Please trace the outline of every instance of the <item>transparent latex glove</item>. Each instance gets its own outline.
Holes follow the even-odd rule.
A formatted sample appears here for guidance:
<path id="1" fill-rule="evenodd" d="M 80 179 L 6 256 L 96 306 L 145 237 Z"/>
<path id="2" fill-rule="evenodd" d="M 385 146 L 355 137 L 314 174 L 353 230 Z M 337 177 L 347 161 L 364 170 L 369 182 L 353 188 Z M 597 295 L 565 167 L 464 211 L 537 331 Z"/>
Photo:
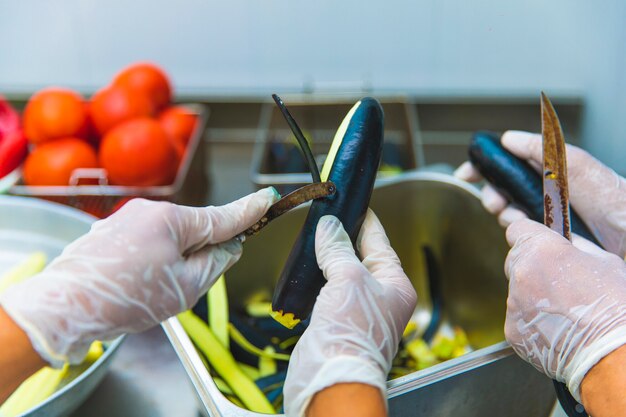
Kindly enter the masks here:
<path id="1" fill-rule="evenodd" d="M 391 247 L 382 225 L 372 211 L 369 209 L 357 240 L 357 248 L 362 257 L 362 262 L 356 255 L 348 235 L 337 218 L 333 216 L 325 216 L 320 219 L 316 232 L 316 254 L 318 263 L 328 281 L 321 291 L 316 301 L 309 326 L 296 346 L 291 357 L 284 389 L 285 409 L 287 416 L 303 416 L 310 401 L 315 394 L 323 389 L 338 383 L 361 383 L 378 387 L 385 399 L 386 395 L 386 379 L 403 332 L 416 306 L 416 293 L 405 273 L 395 252 Z"/>
<path id="2" fill-rule="evenodd" d="M 567 145 L 567 161 L 570 203 L 602 245 L 607 250 L 622 257 L 626 254 L 626 180 L 594 158 L 587 152 L 575 146 Z M 542 168 L 542 135 L 518 131 L 508 131 L 503 134 L 501 141 L 504 148 L 526 161 L 540 172 Z M 523 212 L 508 204 L 507 200 L 490 185 L 486 185 L 482 192 L 482 203 L 488 211 L 498 216 L 499 222 L 504 226 L 526 216 Z M 482 177 L 470 162 L 465 162 L 456 170 L 455 175 L 461 179 L 473 182 L 480 181 Z"/>
<path id="3" fill-rule="evenodd" d="M 580 384 L 586 373 L 602 358 L 626 343 L 626 263 L 617 256 L 603 250 L 583 238 L 575 237 L 573 245 L 563 237 L 534 221 L 523 219 L 512 223 L 507 230 L 507 240 L 512 247 L 505 262 L 505 272 L 510 281 L 505 328 L 506 338 L 518 355 L 552 378 L 566 383 L 574 397 L 580 402 Z"/>
<path id="4" fill-rule="evenodd" d="M 220 275 L 237 261 L 242 253 L 242 243 L 235 237 L 261 218 L 278 196 L 274 188 L 267 188 L 229 204 L 219 207 L 185 207 L 166 202 L 157 202 L 140 199 L 132 200 L 109 218 L 95 222 L 89 232 L 72 243 L 40 274 L 7 290 L 0 299 L 1 306 L 27 334 L 38 353 L 53 366 L 60 366 L 65 362 L 80 363 L 93 340 L 109 340 L 125 333 L 142 331 L 194 305 Z"/>

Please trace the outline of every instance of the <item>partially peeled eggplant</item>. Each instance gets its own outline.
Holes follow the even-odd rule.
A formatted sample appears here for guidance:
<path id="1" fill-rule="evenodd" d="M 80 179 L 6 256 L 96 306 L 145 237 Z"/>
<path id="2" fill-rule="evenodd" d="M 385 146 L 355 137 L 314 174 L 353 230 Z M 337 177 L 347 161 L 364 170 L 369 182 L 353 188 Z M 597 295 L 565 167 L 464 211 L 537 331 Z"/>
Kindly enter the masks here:
<path id="1" fill-rule="evenodd" d="M 382 107 L 377 100 L 367 97 L 356 103 L 348 113 L 337 131 L 321 173 L 321 181 L 332 181 L 336 186 L 336 192 L 333 196 L 313 201 L 303 227 L 290 253 L 275 290 L 272 303 L 272 317 L 290 329 L 310 316 L 316 298 L 326 281 L 317 263 L 315 252 L 315 233 L 319 219 L 325 215 L 334 215 L 340 220 L 354 244 L 366 214 L 382 154 L 384 118 Z"/>

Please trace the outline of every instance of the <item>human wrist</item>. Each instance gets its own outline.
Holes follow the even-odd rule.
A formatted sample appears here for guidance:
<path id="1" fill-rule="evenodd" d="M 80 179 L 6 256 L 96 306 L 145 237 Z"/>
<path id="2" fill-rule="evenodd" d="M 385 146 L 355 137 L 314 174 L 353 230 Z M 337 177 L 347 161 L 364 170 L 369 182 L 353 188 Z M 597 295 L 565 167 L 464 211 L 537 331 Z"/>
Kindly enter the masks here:
<path id="1" fill-rule="evenodd" d="M 309 382 L 298 391 L 294 400 L 289 402 L 293 405 L 293 409 L 287 410 L 290 416 L 294 416 L 301 417 L 305 416 L 307 408 L 316 394 L 330 387 L 338 384 L 355 383 L 367 385 L 375 388 L 380 392 L 383 399 L 386 399 L 386 376 L 378 366 L 362 358 L 354 356 L 336 356 L 325 361 Z"/>
<path id="2" fill-rule="evenodd" d="M 22 381 L 42 367 L 46 365 L 45 361 L 41 357 L 32 346 L 27 334 L 23 330 L 0 305 L 0 347 L 0 367 L 3 371 L 0 375 L 0 404 L 13 392 Z"/>
<path id="3" fill-rule="evenodd" d="M 582 381 L 581 385 L 580 394 L 583 404 L 587 412 L 597 417 L 612 415 L 617 410 L 626 410 L 626 396 L 623 395 L 626 389 L 626 344 L 611 352 L 603 358 L 594 366 L 589 371 Z"/>
<path id="4" fill-rule="evenodd" d="M 609 356 L 626 344 L 626 324 L 614 329 L 602 337 L 599 338 L 586 347 L 580 350 L 571 362 L 567 367 L 565 373 L 565 380 L 570 391 L 577 400 L 581 402 L 582 392 L 582 383 L 591 370 L 595 368 L 603 359 Z"/>
<path id="5" fill-rule="evenodd" d="M 346 417 L 374 417 L 385 416 L 387 407 L 385 397 L 380 392 L 377 387 L 359 383 L 339 383 L 331 386 L 315 394 L 305 412 L 306 417 L 333 417 L 337 416 Z"/>
<path id="6" fill-rule="evenodd" d="M 77 314 L 73 314 L 73 296 L 67 294 L 55 279 L 54 274 L 43 273 L 9 289 L 2 296 L 2 305 L 5 311 L 11 318 L 27 335 L 34 350 L 51 366 L 55 368 L 60 368 L 66 363 L 80 363 L 87 352 L 90 344 L 78 331 L 82 326 Z M 86 322 L 90 320 L 89 315 L 81 315 Z"/>

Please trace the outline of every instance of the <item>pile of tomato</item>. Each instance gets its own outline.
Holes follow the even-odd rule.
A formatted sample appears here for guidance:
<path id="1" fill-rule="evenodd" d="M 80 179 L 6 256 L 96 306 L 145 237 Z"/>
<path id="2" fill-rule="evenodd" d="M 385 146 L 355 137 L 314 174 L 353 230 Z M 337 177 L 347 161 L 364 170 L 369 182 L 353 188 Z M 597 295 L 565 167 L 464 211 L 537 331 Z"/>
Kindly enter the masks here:
<path id="1" fill-rule="evenodd" d="M 154 63 L 140 62 L 123 69 L 113 79 L 111 83 L 98 91 L 88 101 L 76 91 L 67 88 L 51 87 L 38 91 L 30 98 L 23 112 L 20 133 L 29 144 L 29 151 L 23 165 L 23 180 L 26 185 L 68 185 L 73 171 L 78 168 L 105 168 L 110 185 L 145 186 L 167 185 L 173 182 L 187 145 L 197 122 L 197 116 L 184 107 L 172 105 L 172 85 L 166 73 Z"/>

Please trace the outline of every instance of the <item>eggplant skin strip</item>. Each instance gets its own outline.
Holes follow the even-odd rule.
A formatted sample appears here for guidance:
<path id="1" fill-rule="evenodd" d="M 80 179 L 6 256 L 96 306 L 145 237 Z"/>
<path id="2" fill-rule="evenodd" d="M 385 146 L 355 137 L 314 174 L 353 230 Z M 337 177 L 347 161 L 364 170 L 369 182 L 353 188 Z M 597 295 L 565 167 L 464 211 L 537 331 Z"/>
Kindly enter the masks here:
<path id="1" fill-rule="evenodd" d="M 430 343 L 435 335 L 440 326 L 442 320 L 443 308 L 442 286 L 440 270 L 437 258 L 434 253 L 433 249 L 429 246 L 423 245 L 422 250 L 425 262 L 430 295 L 432 306 L 432 310 L 431 319 L 421 338 L 427 343 Z"/>
<path id="2" fill-rule="evenodd" d="M 313 201 L 303 227 L 290 253 L 275 290 L 272 302 L 272 317 L 290 329 L 310 316 L 316 298 L 326 281 L 317 263 L 315 252 L 315 233 L 319 219 L 325 215 L 334 215 L 340 220 L 354 244 L 366 214 L 382 154 L 384 117 L 383 110 L 379 102 L 372 98 L 363 98 L 352 108 L 337 131 L 321 174 L 322 181 L 332 181 L 336 186 L 336 192 L 333 197 Z"/>

